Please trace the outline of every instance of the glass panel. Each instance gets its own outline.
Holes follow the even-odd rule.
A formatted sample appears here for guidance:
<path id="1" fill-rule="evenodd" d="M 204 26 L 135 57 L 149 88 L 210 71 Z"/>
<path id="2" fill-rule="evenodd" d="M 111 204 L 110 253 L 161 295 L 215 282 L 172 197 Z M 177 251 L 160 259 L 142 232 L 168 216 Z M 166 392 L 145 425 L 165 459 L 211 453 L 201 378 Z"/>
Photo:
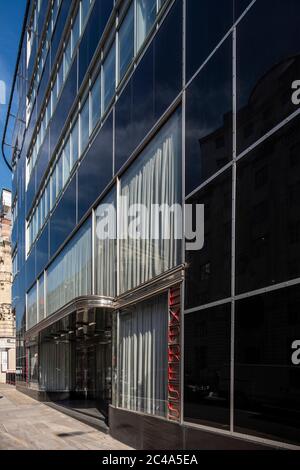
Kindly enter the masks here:
<path id="1" fill-rule="evenodd" d="M 79 144 L 78 119 L 77 120 L 72 130 L 71 137 L 71 148 L 72 148 L 71 152 L 71 156 L 72 166 L 75 164 L 78 159 L 79 155 Z"/>
<path id="2" fill-rule="evenodd" d="M 68 139 L 63 151 L 63 185 L 64 187 L 70 175 L 71 167 L 71 153 L 70 139 Z"/>
<path id="3" fill-rule="evenodd" d="M 102 296 L 115 297 L 116 293 L 116 268 L 115 264 L 116 232 L 116 193 L 114 189 L 100 204 L 96 210 L 96 234 L 95 238 L 96 242 L 95 249 L 96 271 L 95 276 L 96 290 L 96 294 Z"/>
<path id="4" fill-rule="evenodd" d="M 56 197 L 58 197 L 63 187 L 63 160 L 62 156 L 60 156 L 57 162 L 56 167 L 57 186 L 56 187 Z"/>
<path id="5" fill-rule="evenodd" d="M 58 257 L 51 265 L 47 272 L 47 316 L 53 313 L 73 299 L 80 296 L 91 294 L 91 258 L 92 254 L 91 245 L 91 221 L 89 220 L 77 233 L 66 246 Z"/>
<path id="6" fill-rule="evenodd" d="M 237 244 L 236 254 L 237 258 L 236 285 L 238 293 L 259 289 L 264 287 L 300 277 L 300 218 L 299 213 L 300 189 L 300 179 L 299 175 L 300 163 L 300 120 L 299 116 L 238 162 L 237 169 Z"/>
<path id="7" fill-rule="evenodd" d="M 90 5 L 91 0 L 81 0 L 81 33 L 82 33 L 84 26 L 87 20 L 87 16 L 89 11 Z"/>
<path id="8" fill-rule="evenodd" d="M 129 313 L 120 313 L 118 370 L 119 386 L 118 405 L 122 408 L 134 411 L 166 417 L 167 408 L 167 321 L 168 304 L 167 296 L 165 295 L 137 304 Z"/>
<path id="9" fill-rule="evenodd" d="M 157 0 L 137 0 L 137 50 L 139 50 L 148 34 L 155 21 L 156 17 Z"/>
<path id="10" fill-rule="evenodd" d="M 38 301 L 38 305 L 39 311 L 38 310 L 39 316 L 39 322 L 43 320 L 45 317 L 45 301 L 44 290 L 45 286 L 44 279 L 44 274 L 39 280 L 38 293 L 39 297 Z"/>
<path id="11" fill-rule="evenodd" d="M 72 58 L 71 43 L 71 35 L 68 40 L 68 42 L 65 49 L 64 58 L 64 79 L 66 79 L 71 63 Z"/>
<path id="12" fill-rule="evenodd" d="M 31 329 L 31 328 L 37 324 L 37 285 L 36 283 L 28 293 L 27 296 L 27 330 Z"/>
<path id="13" fill-rule="evenodd" d="M 99 74 L 94 83 L 91 92 L 91 132 L 92 132 L 100 118 L 101 112 L 101 74 Z"/>
<path id="14" fill-rule="evenodd" d="M 122 202 L 120 210 L 120 291 L 124 292 L 138 286 L 180 263 L 180 217 L 177 211 L 181 209 L 181 113 L 177 112 L 162 129 L 121 179 L 121 190 Z M 129 208 L 137 204 L 142 205 L 146 211 L 142 213 L 138 211 L 139 222 L 139 228 L 130 232 L 131 219 L 129 215 Z M 154 204 L 170 209 L 166 212 L 153 210 Z"/>
<path id="15" fill-rule="evenodd" d="M 105 112 L 107 108 L 110 103 L 115 92 L 116 79 L 115 58 L 116 58 L 115 53 L 115 43 L 114 43 L 104 62 L 103 67 L 103 112 Z"/>
<path id="16" fill-rule="evenodd" d="M 187 80 L 189 80 L 212 52 L 228 31 L 233 23 L 233 4 L 234 0 L 188 0 L 186 3 L 187 8 L 186 31 L 187 35 L 186 58 L 186 66 Z"/>
<path id="17" fill-rule="evenodd" d="M 80 113 L 80 154 L 82 154 L 86 147 L 88 143 L 89 139 L 89 99 L 87 98 L 84 104 Z"/>
<path id="18" fill-rule="evenodd" d="M 184 390 L 184 419 L 189 422 L 228 429 L 230 424 L 230 336 L 231 314 L 231 303 L 205 310 L 201 310 L 191 314 L 186 314 L 184 318 L 185 345 Z"/>
<path id="19" fill-rule="evenodd" d="M 196 213 L 196 204 L 204 204 L 204 245 L 202 249 L 191 251 L 186 251 L 186 262 L 188 267 L 186 274 L 185 304 L 187 308 L 192 308 L 229 297 L 231 294 L 231 268 L 232 208 L 232 179 L 231 170 L 228 170 L 199 191 L 191 198 L 186 203 L 193 205 L 193 212 Z M 202 228 L 202 221 L 200 221 Z"/>
<path id="20" fill-rule="evenodd" d="M 235 426 L 235 431 L 252 434 L 270 439 L 278 439 L 299 444 L 300 410 L 300 382 L 299 353 L 300 345 L 299 341 L 300 333 L 300 298 L 298 286 L 288 288 L 238 301 L 236 305 L 235 324 L 235 410 L 234 414 Z"/>
<path id="21" fill-rule="evenodd" d="M 191 192 L 207 179 L 229 162 L 232 158 L 233 149 L 232 143 L 232 42 L 231 36 L 218 50 L 189 86 L 187 90 L 186 101 L 186 195 Z"/>
<path id="22" fill-rule="evenodd" d="M 80 28 L 80 24 L 79 17 L 80 17 L 79 12 L 78 12 L 75 19 L 74 20 L 72 28 L 72 50 L 71 55 L 73 56 L 75 50 L 79 39 L 80 31 L 79 33 Z"/>
<path id="23" fill-rule="evenodd" d="M 238 152 L 242 152 L 300 106 L 292 103 L 292 83 L 299 77 L 300 63 L 300 55 L 299 32 L 300 2 L 296 0 L 290 0 L 286 2 L 279 0 L 263 0 L 255 3 L 237 27 L 237 128 L 237 138 Z M 264 18 L 268 18 L 267 23 Z M 278 34 L 279 30 L 283 34 Z"/>
<path id="24" fill-rule="evenodd" d="M 51 176 L 51 210 L 54 206 L 56 201 L 56 171 L 54 171 Z"/>
<path id="25" fill-rule="evenodd" d="M 134 54 L 134 3 L 133 1 L 119 30 L 119 79 L 121 80 L 125 74 L 127 69 L 131 62 L 133 58 Z"/>

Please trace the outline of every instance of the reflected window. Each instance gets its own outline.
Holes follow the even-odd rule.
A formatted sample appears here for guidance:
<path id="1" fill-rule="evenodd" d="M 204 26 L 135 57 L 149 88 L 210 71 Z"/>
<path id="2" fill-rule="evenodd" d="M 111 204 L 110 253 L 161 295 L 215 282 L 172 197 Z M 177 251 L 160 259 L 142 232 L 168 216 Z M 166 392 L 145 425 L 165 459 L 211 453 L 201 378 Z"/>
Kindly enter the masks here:
<path id="1" fill-rule="evenodd" d="M 156 17 L 157 0 L 137 0 L 137 50 L 139 50 L 146 38 L 155 21 Z"/>
<path id="2" fill-rule="evenodd" d="M 91 132 L 95 127 L 100 118 L 101 112 L 101 75 L 100 72 L 94 83 L 91 90 Z"/>
<path id="3" fill-rule="evenodd" d="M 103 64 L 103 113 L 105 112 L 111 101 L 115 92 L 116 78 L 115 59 L 116 61 L 115 48 L 115 42 L 109 52 Z"/>
<path id="4" fill-rule="evenodd" d="M 32 288 L 27 294 L 27 330 L 31 329 L 32 327 L 36 325 L 38 320 L 37 315 L 37 284 L 35 284 Z"/>
<path id="5" fill-rule="evenodd" d="M 86 147 L 87 147 L 89 139 L 89 120 L 90 116 L 89 111 L 89 98 L 87 98 L 81 110 L 80 115 L 80 154 L 82 154 Z"/>
<path id="6" fill-rule="evenodd" d="M 121 80 L 125 74 L 127 69 L 131 62 L 133 58 L 134 54 L 134 3 L 133 1 L 122 23 L 118 33 L 119 41 L 119 80 Z"/>
<path id="7" fill-rule="evenodd" d="M 75 164 L 79 157 L 79 139 L 78 118 L 71 132 L 71 154 L 72 166 Z"/>

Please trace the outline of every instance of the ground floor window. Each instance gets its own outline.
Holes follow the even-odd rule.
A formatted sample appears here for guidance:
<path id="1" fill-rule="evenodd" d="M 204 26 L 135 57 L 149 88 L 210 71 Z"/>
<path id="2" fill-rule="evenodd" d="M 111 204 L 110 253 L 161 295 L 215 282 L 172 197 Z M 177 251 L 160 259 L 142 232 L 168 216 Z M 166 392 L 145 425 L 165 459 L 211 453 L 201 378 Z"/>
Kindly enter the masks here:
<path id="1" fill-rule="evenodd" d="M 167 394 L 167 346 L 168 302 L 167 295 L 163 295 L 136 305 L 121 313 L 119 323 L 118 390 L 118 406 L 126 409 L 161 416 L 166 416 Z"/>

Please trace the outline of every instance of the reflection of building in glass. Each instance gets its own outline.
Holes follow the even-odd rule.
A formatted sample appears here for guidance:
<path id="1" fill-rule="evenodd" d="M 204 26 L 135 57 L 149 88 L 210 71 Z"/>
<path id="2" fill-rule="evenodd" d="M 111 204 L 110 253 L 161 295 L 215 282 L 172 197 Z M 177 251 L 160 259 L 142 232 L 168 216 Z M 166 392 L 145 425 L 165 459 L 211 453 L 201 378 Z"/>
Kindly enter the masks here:
<path id="1" fill-rule="evenodd" d="M 14 257 L 13 307 L 17 322 L 17 388 L 96 423 L 116 437 L 138 448 L 254 448 L 299 445 L 299 367 L 292 362 L 293 344 L 299 338 L 299 263 L 300 225 L 298 211 L 300 196 L 299 165 L 299 110 L 291 102 L 291 83 L 299 77 L 299 1 L 257 0 L 239 22 L 235 22 L 251 1 L 137 0 L 54 1 L 46 0 L 32 4 L 25 21 L 28 27 L 22 40 L 18 69 L 19 110 L 13 135 L 13 224 L 12 241 Z M 113 204 L 118 214 L 118 231 L 129 217 L 119 198 L 127 195 L 130 204 L 173 204 L 183 202 L 205 205 L 205 237 L 203 250 L 182 254 L 182 242 L 175 240 L 99 240 L 96 229 L 107 203 Z M 176 217 L 163 218 L 156 228 L 161 234 L 167 226 L 174 236 Z M 156 222 L 150 210 L 144 226 L 150 231 Z"/>

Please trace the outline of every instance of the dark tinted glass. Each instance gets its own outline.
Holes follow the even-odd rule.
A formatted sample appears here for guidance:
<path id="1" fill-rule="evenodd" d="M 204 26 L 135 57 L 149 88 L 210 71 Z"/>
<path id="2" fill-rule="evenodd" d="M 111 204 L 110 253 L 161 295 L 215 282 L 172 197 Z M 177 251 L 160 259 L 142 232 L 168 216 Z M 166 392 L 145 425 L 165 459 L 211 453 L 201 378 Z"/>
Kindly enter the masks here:
<path id="1" fill-rule="evenodd" d="M 232 197 L 232 178 L 230 170 L 219 176 L 188 200 L 186 204 L 191 204 L 195 207 L 196 204 L 204 204 L 204 245 L 202 249 L 197 251 L 186 251 L 186 261 L 187 265 L 186 278 L 186 293 L 185 298 L 186 308 L 191 308 L 225 298 L 230 297 L 231 287 L 230 277 L 231 267 L 231 243 Z"/>
<path id="2" fill-rule="evenodd" d="M 136 147 L 149 131 L 152 127 L 154 123 L 154 59 L 153 46 L 152 44 L 142 59 L 133 76 L 132 81 L 132 88 L 133 92 L 132 105 L 133 129 L 134 147 Z"/>
<path id="3" fill-rule="evenodd" d="M 83 35 L 79 49 L 79 88 L 81 84 L 88 67 L 97 47 L 111 12 L 113 8 L 114 0 L 97 0 L 94 5 L 85 30 Z"/>
<path id="4" fill-rule="evenodd" d="M 230 382 L 230 335 L 231 303 L 225 305 L 185 315 L 184 320 L 185 342 L 184 395 L 184 417 L 185 421 L 219 427 L 227 429 L 230 423 L 230 406 L 229 402 Z"/>
<path id="5" fill-rule="evenodd" d="M 60 42 L 62 38 L 63 29 L 64 29 L 70 9 L 72 2 L 72 0 L 62 0 L 61 5 L 56 24 L 51 43 L 51 66 L 52 68 L 55 62 L 55 58 L 58 48 Z"/>
<path id="6" fill-rule="evenodd" d="M 45 94 L 47 87 L 49 83 L 50 75 L 50 53 L 48 53 L 43 72 L 38 91 L 37 98 L 38 107 L 37 108 L 37 112 L 39 115 L 42 106 L 44 102 Z"/>
<path id="7" fill-rule="evenodd" d="M 210 54 L 233 24 L 233 0 L 189 0 L 186 2 L 187 14 L 187 42 L 186 61 L 187 79 L 188 81 Z"/>
<path id="8" fill-rule="evenodd" d="M 30 181 L 29 181 L 26 194 L 26 214 L 28 214 L 33 202 L 35 195 L 36 191 L 36 187 L 35 183 L 36 179 L 36 167 L 35 167 L 32 172 L 31 175 Z"/>
<path id="9" fill-rule="evenodd" d="M 157 120 L 172 102 L 180 91 L 182 86 L 182 0 L 177 0 L 171 11 L 165 20 L 155 39 L 154 49 L 155 51 L 155 116 Z"/>
<path id="10" fill-rule="evenodd" d="M 228 38 L 187 89 L 186 102 L 186 194 L 188 194 L 232 159 L 232 40 Z"/>
<path id="11" fill-rule="evenodd" d="M 122 93 L 116 104 L 115 109 L 115 174 L 127 160 L 132 152 L 134 144 L 133 141 L 132 110 L 132 83 L 131 80 Z"/>
<path id="12" fill-rule="evenodd" d="M 266 0 L 257 1 L 237 27 L 237 100 L 238 114 L 237 121 L 238 127 L 237 132 L 238 152 L 242 151 L 263 135 L 297 108 L 292 102 L 292 84 L 300 75 L 300 53 L 299 30 L 300 4 L 298 0 Z"/>
<path id="13" fill-rule="evenodd" d="M 47 224 L 44 229 L 41 235 L 36 243 L 36 273 L 38 276 L 45 267 L 49 259 L 49 244 L 48 246 L 49 238 L 49 225 Z"/>
<path id="14" fill-rule="evenodd" d="M 242 158 L 237 165 L 237 267 L 237 293 L 249 291 L 295 278 L 300 277 L 300 216 L 299 212 L 300 190 L 300 117 L 284 128 L 250 154 Z"/>
<path id="15" fill-rule="evenodd" d="M 67 118 L 75 99 L 77 91 L 77 65 L 76 60 L 73 64 L 64 87 L 56 109 L 53 117 L 51 123 L 50 148 L 50 155 L 52 155 L 55 148 L 59 139 L 60 135 L 65 124 Z"/>
<path id="16" fill-rule="evenodd" d="M 236 19 L 238 19 L 240 16 L 250 4 L 253 1 L 251 0 L 234 0 L 235 18 Z"/>
<path id="17" fill-rule="evenodd" d="M 263 436 L 270 438 L 278 438 L 299 443 L 300 439 L 299 433 L 300 421 L 300 360 L 300 291 L 299 286 L 289 288 L 239 301 L 236 306 L 235 327 L 235 430 Z"/>
<path id="18" fill-rule="evenodd" d="M 95 201 L 100 195 L 112 178 L 113 163 L 112 159 L 113 143 L 113 117 L 111 113 L 110 115 L 87 153 L 80 166 L 78 172 L 78 219 L 79 221 Z"/>
<path id="19" fill-rule="evenodd" d="M 38 159 L 37 164 L 37 170 L 36 168 L 37 174 L 37 186 L 39 186 L 45 173 L 45 171 L 49 162 L 49 136 L 50 134 L 48 129 L 46 136 L 42 145 L 39 151 Z"/>
<path id="20" fill-rule="evenodd" d="M 52 257 L 70 234 L 76 225 L 76 177 L 73 177 L 69 185 L 61 199 L 51 218 L 50 223 L 50 257 Z"/>
<path id="21" fill-rule="evenodd" d="M 29 256 L 28 257 L 25 263 L 26 273 L 26 290 L 28 290 L 31 286 L 35 280 L 36 276 L 36 254 L 35 245 L 34 245 Z"/>

